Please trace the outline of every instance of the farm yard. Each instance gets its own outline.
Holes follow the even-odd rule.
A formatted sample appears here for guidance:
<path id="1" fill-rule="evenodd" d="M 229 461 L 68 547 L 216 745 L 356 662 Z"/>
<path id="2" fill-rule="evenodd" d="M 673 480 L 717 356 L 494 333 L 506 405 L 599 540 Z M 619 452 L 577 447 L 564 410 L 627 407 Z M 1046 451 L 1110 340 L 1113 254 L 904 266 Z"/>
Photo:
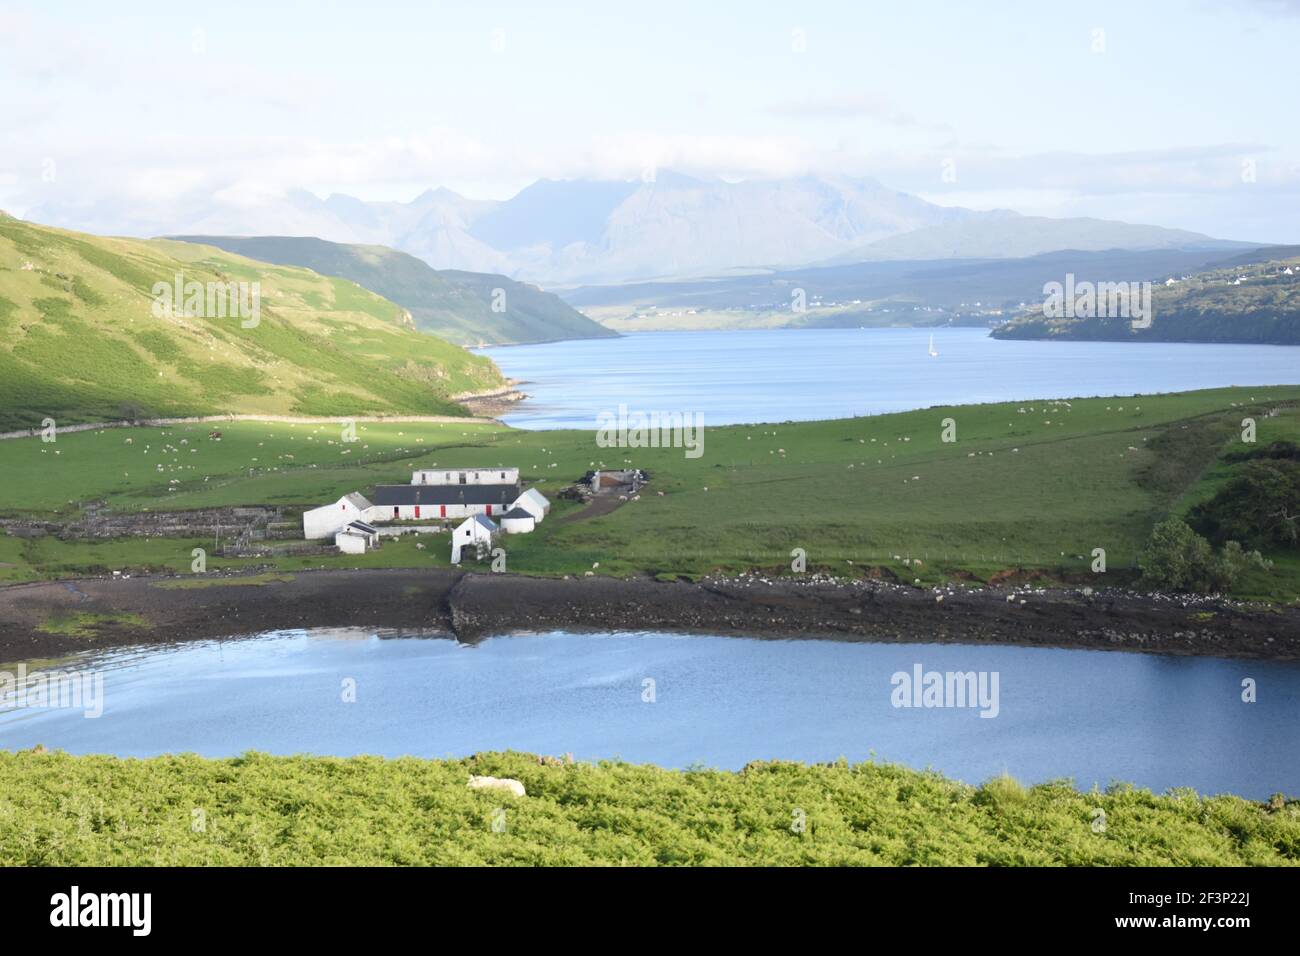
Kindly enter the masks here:
<path id="1" fill-rule="evenodd" d="M 481 423 L 356 423 L 355 441 L 346 441 L 342 425 L 241 422 L 113 429 L 0 441 L 0 469 L 8 481 L 1 514 L 11 533 L 0 537 L 0 581 L 153 571 L 190 574 L 192 548 L 209 549 L 208 570 L 291 571 L 313 568 L 446 566 L 446 546 L 419 548 L 411 535 L 361 555 L 299 554 L 222 559 L 218 539 L 196 535 L 65 540 L 57 534 L 18 537 L 23 522 L 69 523 L 94 513 L 151 515 L 235 507 L 272 507 L 288 525 L 305 509 L 375 485 L 408 482 L 413 468 L 517 466 L 524 487 L 535 487 L 555 503 L 552 520 L 508 541 L 508 571 L 542 575 L 648 575 L 672 579 L 753 570 L 788 572 L 794 548 L 806 551 L 808 569 L 851 578 L 877 574 L 911 583 L 986 581 L 1029 574 L 1049 581 L 1090 575 L 1094 549 L 1105 549 L 1109 584 L 1131 581 L 1136 558 L 1157 520 L 1207 499 L 1232 473 L 1223 456 L 1241 447 L 1241 420 L 1255 418 L 1258 445 L 1300 438 L 1300 387 L 1268 387 L 1156 395 L 948 407 L 855 419 L 711 428 L 702 458 L 688 459 L 679 448 L 598 448 L 590 431 L 523 431 Z M 584 506 L 560 493 L 592 468 L 644 468 L 650 483 L 607 513 L 580 521 Z M 1300 561 L 1280 553 L 1271 572 L 1250 571 L 1239 589 L 1242 596 L 1292 601 L 1300 594 Z"/>

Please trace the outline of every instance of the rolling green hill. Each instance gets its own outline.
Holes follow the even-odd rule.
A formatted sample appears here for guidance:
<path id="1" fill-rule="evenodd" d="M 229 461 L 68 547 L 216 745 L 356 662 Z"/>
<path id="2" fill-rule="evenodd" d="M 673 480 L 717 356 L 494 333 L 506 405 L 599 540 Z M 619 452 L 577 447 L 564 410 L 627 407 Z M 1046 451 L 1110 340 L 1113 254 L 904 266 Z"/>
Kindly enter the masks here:
<path id="1" fill-rule="evenodd" d="M 183 241 L 203 243 L 266 262 L 308 268 L 320 274 L 345 278 L 406 308 L 418 328 L 461 345 L 525 344 L 565 339 L 606 337 L 617 334 L 594 322 L 555 295 L 500 275 L 452 270 L 436 270 L 414 256 L 382 246 L 341 244 L 309 237 L 274 237 L 180 236 Z"/>
<path id="2" fill-rule="evenodd" d="M 1296 247 L 1278 247 L 1276 256 L 1250 262 L 1249 256 L 1223 267 L 1174 278 L 1174 284 L 1155 283 L 1152 292 L 1152 321 L 1149 328 L 1137 329 L 1124 317 L 1048 318 L 1038 309 L 1012 320 L 993 331 L 993 337 L 1007 339 L 1071 339 L 1076 340 L 1201 342 L 1300 345 L 1300 256 Z"/>
<path id="3" fill-rule="evenodd" d="M 47 416 L 60 424 L 169 416 L 240 413 L 340 416 L 383 413 L 429 415 L 466 414 L 449 396 L 503 386 L 504 380 L 492 361 L 415 330 L 400 307 L 344 279 L 322 277 L 305 269 L 270 266 L 210 247 L 173 241 L 106 238 L 43 227 L 0 215 L 0 430 L 38 426 Z M 206 293 L 232 283 L 260 284 L 260 311 L 255 328 Z M 173 287 L 177 277 L 204 285 L 200 307 L 155 310 L 155 287 Z"/>

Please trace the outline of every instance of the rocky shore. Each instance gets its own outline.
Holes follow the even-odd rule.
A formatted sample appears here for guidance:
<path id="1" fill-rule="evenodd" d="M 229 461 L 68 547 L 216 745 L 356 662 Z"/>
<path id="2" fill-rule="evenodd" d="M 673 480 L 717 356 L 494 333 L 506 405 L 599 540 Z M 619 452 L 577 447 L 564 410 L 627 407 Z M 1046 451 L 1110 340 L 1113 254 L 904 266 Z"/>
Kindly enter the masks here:
<path id="1" fill-rule="evenodd" d="M 113 645 L 174 642 L 306 627 L 376 627 L 452 633 L 465 643 L 512 632 L 560 630 L 651 630 L 774 638 L 816 638 L 852 641 L 991 644 L 1119 650 L 1251 659 L 1300 660 L 1300 609 L 1115 591 L 1004 589 L 918 589 L 883 582 L 769 579 L 758 575 L 693 583 L 595 577 L 560 579 L 436 570 L 328 570 L 258 576 L 102 578 L 14 585 L 0 589 L 0 661 L 15 661 Z"/>

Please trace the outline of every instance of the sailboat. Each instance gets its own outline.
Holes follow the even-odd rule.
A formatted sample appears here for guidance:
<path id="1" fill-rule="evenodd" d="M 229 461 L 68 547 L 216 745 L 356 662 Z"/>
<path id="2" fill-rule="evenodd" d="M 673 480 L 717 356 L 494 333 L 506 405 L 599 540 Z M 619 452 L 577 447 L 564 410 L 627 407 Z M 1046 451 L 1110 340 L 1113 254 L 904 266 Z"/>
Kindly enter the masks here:
<path id="1" fill-rule="evenodd" d="M 939 354 L 935 348 L 934 343 L 934 337 L 931 333 L 929 340 L 928 353 L 930 357 L 937 357 Z"/>

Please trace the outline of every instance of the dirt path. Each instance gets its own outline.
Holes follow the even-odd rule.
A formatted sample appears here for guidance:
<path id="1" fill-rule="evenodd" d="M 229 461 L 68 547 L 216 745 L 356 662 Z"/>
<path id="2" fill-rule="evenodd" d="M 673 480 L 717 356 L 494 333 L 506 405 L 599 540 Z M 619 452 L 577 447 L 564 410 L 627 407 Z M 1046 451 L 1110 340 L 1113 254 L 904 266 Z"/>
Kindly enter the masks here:
<path id="1" fill-rule="evenodd" d="M 627 502 L 621 500 L 616 496 L 601 496 L 592 498 L 590 502 L 583 508 L 575 512 L 572 512 L 554 520 L 553 525 L 563 525 L 603 516 L 613 512 Z"/>

